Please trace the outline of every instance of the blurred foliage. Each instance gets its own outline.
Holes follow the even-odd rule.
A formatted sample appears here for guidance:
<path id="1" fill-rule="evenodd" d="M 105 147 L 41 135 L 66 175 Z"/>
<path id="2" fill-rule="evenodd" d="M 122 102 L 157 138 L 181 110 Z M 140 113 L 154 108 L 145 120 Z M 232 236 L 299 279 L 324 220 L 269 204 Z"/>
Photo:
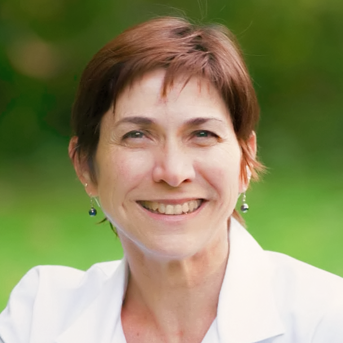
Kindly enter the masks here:
<path id="1" fill-rule="evenodd" d="M 276 137 L 291 143 L 289 154 L 293 153 L 293 143 L 303 163 L 311 163 L 314 159 L 306 153 L 330 148 L 330 155 L 340 160 L 340 149 L 343 145 L 343 136 L 340 132 L 343 122 L 341 113 L 343 84 L 343 26 L 342 22 L 343 6 L 341 1 L 311 0 L 273 1 L 269 0 L 221 1 L 171 1 L 160 4 L 145 0 L 118 2 L 111 0 L 94 1 L 90 0 L 7 0 L 1 4 L 0 30 L 1 34 L 0 71 L 1 155 L 10 156 L 31 153 L 52 136 L 68 137 L 70 133 L 69 122 L 71 105 L 81 71 L 94 53 L 110 39 L 127 27 L 155 15 L 168 14 L 185 14 L 197 20 L 208 22 L 216 21 L 227 25 L 238 37 L 255 81 L 262 107 L 263 123 L 260 136 L 268 141 Z M 324 136 L 325 143 L 319 141 L 318 136 Z"/>
<path id="2" fill-rule="evenodd" d="M 343 184 L 342 180 L 343 150 L 343 2 L 339 0 L 210 0 L 172 0 L 168 1 L 142 0 L 116 1 L 110 0 L 3 0 L 0 4 L 0 216 L 0 272 L 2 276 L 0 284 L 0 308 L 4 306 L 10 290 L 27 269 L 38 263 L 69 264 L 82 269 L 97 261 L 116 258 L 122 254 L 119 242 L 110 232 L 91 225 L 87 217 L 88 201 L 77 182 L 67 157 L 67 146 L 70 135 L 70 113 L 73 99 L 82 70 L 95 52 L 125 28 L 157 15 L 187 15 L 196 21 L 221 23 L 229 27 L 238 38 L 250 69 L 261 104 L 262 114 L 258 136 L 261 156 L 270 171 L 263 182 L 255 186 L 250 198 L 252 210 L 247 220 L 252 231 L 265 248 L 282 251 L 343 276 L 341 244 L 343 237 L 342 226 Z"/>

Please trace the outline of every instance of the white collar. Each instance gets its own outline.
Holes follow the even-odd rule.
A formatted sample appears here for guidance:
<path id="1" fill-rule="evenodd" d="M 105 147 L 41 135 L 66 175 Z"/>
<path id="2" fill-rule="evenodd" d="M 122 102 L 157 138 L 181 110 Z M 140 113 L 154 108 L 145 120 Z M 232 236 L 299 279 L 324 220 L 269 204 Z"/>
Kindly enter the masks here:
<path id="1" fill-rule="evenodd" d="M 220 342 L 248 343 L 262 340 L 279 335 L 284 333 L 284 328 L 278 311 L 276 306 L 272 283 L 272 269 L 267 255 L 254 239 L 233 217 L 231 221 L 229 238 L 230 240 L 230 252 L 226 272 L 220 294 L 217 316 Z"/>
<path id="2" fill-rule="evenodd" d="M 230 253 L 227 267 L 219 298 L 217 317 L 217 328 L 220 342 L 245 343 L 251 343 L 279 335 L 284 333 L 283 325 L 276 307 L 273 291 L 270 262 L 262 249 L 252 237 L 236 220 L 232 218 L 230 228 Z M 118 267 L 104 284 L 98 295 L 63 334 L 57 338 L 56 343 L 73 343 L 77 342 L 90 343 L 98 342 L 110 343 L 115 335 L 122 335 L 121 320 L 121 308 L 126 289 L 128 273 L 127 263 L 125 257 Z M 125 342 L 124 336 L 120 342 Z"/>
<path id="3" fill-rule="evenodd" d="M 128 267 L 126 259 L 124 257 L 111 276 L 105 281 L 101 290 L 98 295 L 80 315 L 76 319 L 69 328 L 56 338 L 56 343 L 76 343 L 74 342 L 91 343 L 97 342 L 106 343 L 111 343 L 114 335 L 122 332 L 121 323 L 121 312 L 122 304 L 125 295 L 128 277 Z"/>

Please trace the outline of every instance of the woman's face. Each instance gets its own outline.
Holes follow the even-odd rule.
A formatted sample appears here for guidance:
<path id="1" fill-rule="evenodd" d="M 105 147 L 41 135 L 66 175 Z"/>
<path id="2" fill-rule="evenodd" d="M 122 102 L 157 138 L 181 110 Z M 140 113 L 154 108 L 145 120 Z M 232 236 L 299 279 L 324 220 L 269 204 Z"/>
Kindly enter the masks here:
<path id="1" fill-rule="evenodd" d="M 142 252 L 173 259 L 191 256 L 204 249 L 212 243 L 219 242 L 226 235 L 228 219 L 233 211 L 239 194 L 245 187 L 240 180 L 241 151 L 235 135 L 228 111 L 222 99 L 215 88 L 205 79 L 193 78 L 184 86 L 183 80 L 176 80 L 173 87 L 165 98 L 161 98 L 161 87 L 164 76 L 164 70 L 156 70 L 146 74 L 124 90 L 117 100 L 116 106 L 108 111 L 101 121 L 100 138 L 95 159 L 95 165 L 97 184 L 91 184 L 92 194 L 98 196 L 104 213 L 115 226 L 121 239 Z"/>

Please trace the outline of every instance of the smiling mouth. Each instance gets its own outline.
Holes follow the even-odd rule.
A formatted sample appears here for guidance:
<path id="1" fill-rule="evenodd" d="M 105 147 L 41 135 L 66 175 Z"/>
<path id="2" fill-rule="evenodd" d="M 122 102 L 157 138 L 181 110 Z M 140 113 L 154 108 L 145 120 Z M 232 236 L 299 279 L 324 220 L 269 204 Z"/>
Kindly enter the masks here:
<path id="1" fill-rule="evenodd" d="M 203 202 L 202 198 L 197 200 L 193 200 L 185 202 L 181 204 L 172 204 L 155 202 L 147 201 L 138 201 L 139 204 L 150 212 L 155 213 L 169 215 L 175 215 L 188 214 L 193 212 L 199 208 Z"/>

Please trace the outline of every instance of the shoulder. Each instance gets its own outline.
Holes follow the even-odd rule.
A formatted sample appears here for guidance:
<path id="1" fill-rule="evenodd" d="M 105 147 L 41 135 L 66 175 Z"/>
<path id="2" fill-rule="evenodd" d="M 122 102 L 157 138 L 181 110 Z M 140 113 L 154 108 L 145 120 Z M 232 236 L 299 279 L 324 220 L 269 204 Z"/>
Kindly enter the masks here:
<path id="1" fill-rule="evenodd" d="M 274 276 L 276 280 L 279 280 L 288 285 L 288 289 L 300 292 L 305 289 L 308 294 L 311 295 L 311 290 L 318 295 L 318 291 L 327 291 L 329 290 L 333 292 L 337 291 L 340 292 L 343 290 L 343 278 L 336 275 L 313 266 L 281 253 L 266 251 L 272 267 Z M 329 294 L 327 298 L 331 298 Z M 322 295 L 325 299 L 325 294 Z"/>
<path id="2" fill-rule="evenodd" d="M 40 292 L 44 291 L 49 292 L 51 288 L 56 292 L 61 293 L 64 291 L 80 290 L 81 288 L 85 288 L 89 285 L 92 285 L 93 290 L 96 284 L 101 285 L 116 269 L 120 263 L 120 261 L 115 261 L 111 262 L 106 262 L 95 264 L 86 271 L 84 271 L 70 267 L 64 266 L 37 266 L 28 271 L 23 277 L 11 293 L 10 299 L 17 295 L 25 296 L 34 295 L 39 290 Z"/>
<path id="3" fill-rule="evenodd" d="M 68 311 L 68 315 L 72 318 L 77 312 L 98 294 L 106 280 L 112 276 L 120 263 L 120 261 L 97 263 L 85 272 L 74 268 L 61 266 L 37 266 L 28 271 L 13 290 L 10 296 L 8 304 L 4 311 L 0 315 L 0 338 L 6 341 L 27 342 L 32 327 L 38 316 L 45 313 L 48 314 L 50 309 L 54 308 L 56 312 L 64 312 Z M 74 308 L 66 308 L 72 304 Z"/>
<path id="4" fill-rule="evenodd" d="M 266 252 L 271 262 L 272 270 L 272 281 L 278 307 L 288 325 L 299 327 L 299 333 L 303 329 L 311 333 L 311 342 L 316 343 L 328 342 L 333 343 L 343 342 L 343 278 L 305 263 L 283 254 L 272 252 Z"/>

